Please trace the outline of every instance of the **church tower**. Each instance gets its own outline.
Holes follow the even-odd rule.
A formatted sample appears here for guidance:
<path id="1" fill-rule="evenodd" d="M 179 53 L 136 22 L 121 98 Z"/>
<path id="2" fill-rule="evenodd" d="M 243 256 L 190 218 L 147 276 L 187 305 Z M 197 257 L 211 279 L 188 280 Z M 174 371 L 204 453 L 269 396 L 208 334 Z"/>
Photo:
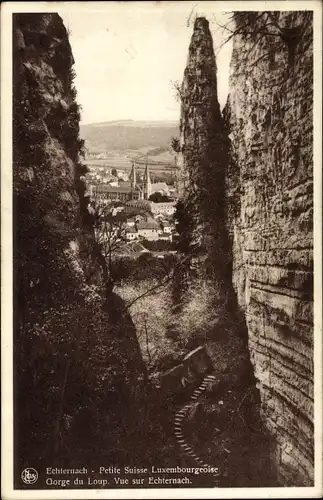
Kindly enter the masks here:
<path id="1" fill-rule="evenodd" d="M 148 157 L 146 160 L 146 164 L 143 182 L 144 198 L 144 199 L 148 200 L 151 194 L 151 182 L 149 170 L 148 165 Z"/>
<path id="2" fill-rule="evenodd" d="M 136 186 L 136 169 L 135 162 L 133 162 L 131 172 L 129 178 L 131 185 L 131 189 L 133 190 Z"/>

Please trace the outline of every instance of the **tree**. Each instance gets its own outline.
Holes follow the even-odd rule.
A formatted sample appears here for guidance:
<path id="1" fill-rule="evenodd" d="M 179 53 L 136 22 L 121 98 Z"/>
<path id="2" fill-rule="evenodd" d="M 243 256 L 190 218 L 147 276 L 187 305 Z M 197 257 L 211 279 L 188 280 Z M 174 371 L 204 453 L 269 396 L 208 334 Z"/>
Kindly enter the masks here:
<path id="1" fill-rule="evenodd" d="M 180 141 L 179 138 L 175 137 L 172 137 L 171 144 L 171 146 L 173 150 L 175 153 L 179 153 L 181 149 L 180 145 Z"/>
<path id="2" fill-rule="evenodd" d="M 177 102 L 181 102 L 183 97 L 182 91 L 182 87 L 181 83 L 177 80 L 171 82 L 175 95 L 175 99 Z"/>
<path id="3" fill-rule="evenodd" d="M 126 218 L 124 214 L 115 211 L 114 207 L 102 205 L 98 205 L 95 210 L 95 221 L 94 225 L 95 239 L 98 245 L 99 250 L 104 260 L 101 259 L 103 269 L 105 294 L 108 300 L 113 290 L 118 279 L 116 271 L 115 273 L 113 256 L 122 246 L 126 241 Z"/>
<path id="4" fill-rule="evenodd" d="M 171 201 L 169 197 L 166 195 L 159 192 L 156 192 L 151 195 L 150 194 L 149 200 L 154 202 L 157 203 L 163 202 L 167 202 Z"/>

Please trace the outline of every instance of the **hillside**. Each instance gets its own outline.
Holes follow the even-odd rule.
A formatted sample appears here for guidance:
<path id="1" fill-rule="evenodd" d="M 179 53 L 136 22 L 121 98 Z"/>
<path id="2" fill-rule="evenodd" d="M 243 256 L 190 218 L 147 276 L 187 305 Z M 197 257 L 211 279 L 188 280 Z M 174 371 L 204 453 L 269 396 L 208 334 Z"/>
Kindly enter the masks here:
<path id="1" fill-rule="evenodd" d="M 114 150 L 122 151 L 137 150 L 143 148 L 148 151 L 151 149 L 160 148 L 164 151 L 168 149 L 171 141 L 171 138 L 178 135 L 178 122 L 156 121 L 151 122 L 147 121 L 121 120 L 119 121 L 113 121 L 81 125 L 80 130 L 81 137 L 85 140 L 87 149 L 92 153 L 99 153 Z"/>

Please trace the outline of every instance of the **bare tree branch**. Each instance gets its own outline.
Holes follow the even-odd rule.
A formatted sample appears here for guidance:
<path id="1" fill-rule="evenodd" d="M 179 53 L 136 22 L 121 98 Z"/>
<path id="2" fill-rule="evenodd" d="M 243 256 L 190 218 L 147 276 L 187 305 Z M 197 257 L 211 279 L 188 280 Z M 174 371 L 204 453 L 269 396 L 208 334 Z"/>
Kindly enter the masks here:
<path id="1" fill-rule="evenodd" d="M 153 286 L 149 288 L 135 298 L 127 304 L 125 308 L 121 311 L 121 315 L 122 314 L 131 307 L 134 303 L 150 294 L 154 294 L 158 289 L 163 287 L 173 278 L 176 271 L 179 267 L 192 258 L 192 254 L 184 258 L 172 269 L 170 273 L 166 275 L 163 279 Z"/>
<path id="2" fill-rule="evenodd" d="M 191 18 L 193 14 L 195 7 L 199 4 L 195 4 L 192 8 L 187 20 L 187 27 L 190 27 L 190 24 Z"/>

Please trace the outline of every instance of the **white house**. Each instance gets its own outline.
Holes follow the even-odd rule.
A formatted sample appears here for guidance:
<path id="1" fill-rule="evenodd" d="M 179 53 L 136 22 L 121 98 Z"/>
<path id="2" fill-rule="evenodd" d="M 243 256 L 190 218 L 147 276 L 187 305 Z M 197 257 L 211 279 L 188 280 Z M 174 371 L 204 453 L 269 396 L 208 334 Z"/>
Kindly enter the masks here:
<path id="1" fill-rule="evenodd" d="M 129 217 L 131 218 L 127 218 L 127 225 L 133 227 L 134 227 L 136 223 L 136 219 L 133 217 Z"/>
<path id="2" fill-rule="evenodd" d="M 138 232 L 138 236 L 140 236 L 150 241 L 153 241 L 158 240 L 159 236 L 160 227 L 158 223 L 155 221 L 151 219 L 152 220 L 145 221 L 143 220 L 139 222 L 137 226 Z"/>
<path id="3" fill-rule="evenodd" d="M 161 231 L 159 234 L 159 240 L 170 241 L 171 243 L 172 239 L 172 234 L 166 233 Z"/>
<path id="4" fill-rule="evenodd" d="M 175 206 L 177 202 L 157 202 L 159 203 L 152 202 L 151 205 L 151 210 L 153 214 L 173 215 L 174 214 L 176 210 Z"/>
<path id="5" fill-rule="evenodd" d="M 125 229 L 126 233 L 126 240 L 128 241 L 132 241 L 136 239 L 137 239 L 138 235 L 137 231 L 136 231 L 135 227 L 127 225 Z"/>
<path id="6" fill-rule="evenodd" d="M 157 193 L 155 192 L 169 196 L 169 186 L 164 182 L 158 182 L 156 183 L 151 183 L 151 190 L 150 194 Z"/>
<path id="7" fill-rule="evenodd" d="M 168 222 L 164 221 L 166 222 L 162 222 L 163 228 L 164 233 L 169 234 L 171 234 L 172 230 L 171 226 Z"/>

